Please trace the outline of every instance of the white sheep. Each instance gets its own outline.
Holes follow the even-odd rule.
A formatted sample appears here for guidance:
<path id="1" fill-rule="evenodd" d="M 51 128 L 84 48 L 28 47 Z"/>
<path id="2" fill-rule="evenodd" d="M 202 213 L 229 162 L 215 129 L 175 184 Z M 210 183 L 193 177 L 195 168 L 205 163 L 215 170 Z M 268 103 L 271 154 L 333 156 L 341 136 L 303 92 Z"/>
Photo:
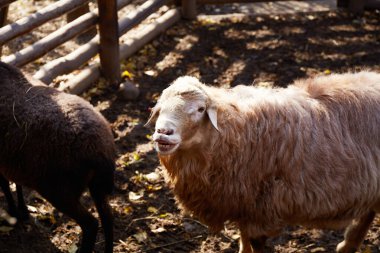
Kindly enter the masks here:
<path id="1" fill-rule="evenodd" d="M 263 88 L 240 86 L 230 89 L 225 89 L 206 86 L 193 77 L 180 77 L 169 87 L 165 89 L 153 110 L 148 123 L 156 121 L 153 138 L 159 158 L 167 171 L 167 178 L 182 208 L 192 213 L 213 230 L 219 231 L 227 220 L 235 222 L 241 231 L 240 253 L 263 252 L 266 238 L 277 234 L 287 225 L 303 225 L 308 227 L 337 229 L 349 226 L 344 239 L 337 247 L 339 253 L 354 252 L 359 247 L 380 205 L 380 74 L 367 72 L 325 76 L 298 81 L 286 88 Z"/>

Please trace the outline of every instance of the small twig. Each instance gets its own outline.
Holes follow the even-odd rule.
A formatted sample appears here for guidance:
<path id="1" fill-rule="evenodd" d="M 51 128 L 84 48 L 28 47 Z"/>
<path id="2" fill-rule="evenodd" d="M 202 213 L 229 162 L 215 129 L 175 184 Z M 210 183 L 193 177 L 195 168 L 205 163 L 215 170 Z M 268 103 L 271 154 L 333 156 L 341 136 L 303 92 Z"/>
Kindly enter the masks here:
<path id="1" fill-rule="evenodd" d="M 204 224 L 197 220 L 190 218 L 184 218 L 184 220 L 192 221 L 193 222 L 198 224 L 207 229 L 208 229 L 207 225 Z M 217 234 L 219 234 L 223 237 L 229 241 L 235 241 L 234 239 L 226 235 L 221 232 L 219 233 Z"/>
<path id="2" fill-rule="evenodd" d="M 97 245 L 105 242 L 105 240 L 102 240 L 95 243 Z"/>
<path id="3" fill-rule="evenodd" d="M 144 220 L 155 219 L 159 217 L 151 216 L 146 216 L 148 217 L 137 218 L 132 220 L 128 225 L 125 230 L 125 231 L 129 231 L 128 230 L 133 223 L 137 221 Z"/>
<path id="4" fill-rule="evenodd" d="M 152 216 L 146 216 L 148 217 L 137 218 L 132 220 L 128 225 L 125 230 L 126 231 L 128 231 L 129 228 L 134 222 L 142 220 L 146 220 L 159 218 L 160 217 Z M 162 209 L 163 205 L 161 205 L 154 214 L 156 214 Z"/>
<path id="5" fill-rule="evenodd" d="M 204 224 L 197 220 L 190 218 L 185 218 L 182 220 L 189 221 L 190 221 L 198 224 L 207 229 L 208 229 L 208 226 Z"/>
<path id="6" fill-rule="evenodd" d="M 188 239 L 186 239 L 170 243 L 157 246 L 146 250 L 147 252 L 149 251 L 156 250 L 161 248 L 165 248 L 166 247 L 175 245 L 181 243 L 194 240 L 195 239 L 203 238 L 205 236 L 203 235 L 198 235 L 192 238 Z"/>

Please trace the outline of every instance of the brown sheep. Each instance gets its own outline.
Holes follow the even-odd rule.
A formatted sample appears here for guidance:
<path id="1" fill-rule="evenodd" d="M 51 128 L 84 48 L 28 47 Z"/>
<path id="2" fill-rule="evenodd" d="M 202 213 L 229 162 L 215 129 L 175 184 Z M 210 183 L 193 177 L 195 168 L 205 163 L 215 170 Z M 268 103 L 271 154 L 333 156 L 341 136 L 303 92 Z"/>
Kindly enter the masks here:
<path id="1" fill-rule="evenodd" d="M 27 79 L 19 70 L 0 62 L 0 174 L 8 180 L 35 190 L 59 210 L 75 220 L 80 226 L 83 232 L 80 253 L 89 253 L 93 251 L 99 222 L 80 204 L 80 198 L 83 192 L 88 188 L 99 214 L 105 236 L 105 252 L 109 253 L 113 251 L 113 218 L 112 211 L 108 203 L 108 197 L 113 189 L 113 178 L 116 154 L 113 136 L 108 123 L 88 102 L 76 96 L 67 94 Z"/>
<path id="2" fill-rule="evenodd" d="M 263 88 L 240 86 L 230 89 L 225 89 L 206 86 L 193 77 L 180 77 L 163 92 L 152 112 L 147 124 L 156 120 L 153 138 L 160 161 L 167 170 L 167 178 L 182 208 L 189 211 L 215 231 L 222 229 L 225 221 L 235 222 L 239 227 L 241 234 L 240 253 L 263 252 L 266 238 L 277 234 L 287 225 L 303 225 L 308 227 L 337 229 L 346 227 L 352 222 L 346 232 L 344 241 L 338 245 L 337 252 L 354 252 L 360 245 L 380 205 L 380 74 L 367 72 L 325 76 L 298 81 L 286 88 Z"/>

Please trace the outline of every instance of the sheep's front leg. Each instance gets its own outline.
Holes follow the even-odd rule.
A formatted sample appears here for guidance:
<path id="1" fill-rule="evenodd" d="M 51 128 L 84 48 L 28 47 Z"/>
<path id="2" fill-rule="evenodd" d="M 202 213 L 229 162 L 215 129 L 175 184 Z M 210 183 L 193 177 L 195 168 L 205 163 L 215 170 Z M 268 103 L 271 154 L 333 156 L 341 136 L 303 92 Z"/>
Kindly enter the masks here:
<path id="1" fill-rule="evenodd" d="M 352 222 L 350 226 L 346 229 L 345 236 L 345 240 L 338 244 L 336 251 L 339 253 L 355 253 L 364 239 L 371 224 L 375 217 L 375 212 L 372 211 L 367 214 Z"/>
<path id="2" fill-rule="evenodd" d="M 17 217 L 17 208 L 10 189 L 9 182 L 7 179 L 0 174 L 0 186 L 4 194 L 8 205 L 8 209 L 9 215 L 14 216 L 12 217 Z"/>
<path id="3" fill-rule="evenodd" d="M 264 251 L 265 243 L 267 238 L 266 236 L 262 236 L 253 238 L 247 235 L 246 233 L 242 232 L 241 231 L 240 246 L 239 253 L 263 253 Z"/>

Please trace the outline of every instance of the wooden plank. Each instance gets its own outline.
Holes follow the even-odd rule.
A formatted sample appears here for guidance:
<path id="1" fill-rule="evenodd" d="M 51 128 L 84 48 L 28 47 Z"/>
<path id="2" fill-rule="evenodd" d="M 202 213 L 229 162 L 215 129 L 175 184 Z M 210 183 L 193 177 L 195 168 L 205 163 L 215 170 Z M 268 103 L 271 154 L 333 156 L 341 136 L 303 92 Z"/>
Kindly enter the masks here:
<path id="1" fill-rule="evenodd" d="M 197 5 L 196 0 L 182 0 L 182 14 L 183 18 L 191 20 L 195 19 L 197 16 Z"/>
<path id="2" fill-rule="evenodd" d="M 120 48 L 120 60 L 125 58 L 131 55 L 139 50 L 151 40 L 162 32 L 170 27 L 180 20 L 181 16 L 179 9 L 171 9 L 164 14 L 158 18 L 152 23 L 144 27 L 140 28 L 136 32 L 133 37 L 125 42 L 127 44 L 122 44 Z M 91 86 L 100 76 L 99 65 L 93 65 L 86 68 L 73 78 L 66 82 L 64 86 L 59 89 L 75 94 L 80 94 Z"/>
<path id="3" fill-rule="evenodd" d="M 130 30 L 135 26 L 145 19 L 150 15 L 156 11 L 165 4 L 166 4 L 167 0 L 149 0 L 145 2 L 145 3 L 138 7 L 136 11 L 129 14 L 127 16 L 120 20 L 119 25 L 119 36 L 121 36 Z"/>
<path id="4" fill-rule="evenodd" d="M 73 21 L 81 16 L 86 14 L 86 13 L 90 12 L 89 4 L 88 3 L 70 12 L 66 15 L 67 23 L 69 23 Z M 87 42 L 97 34 L 97 30 L 96 27 L 93 28 L 80 35 L 76 38 L 76 41 L 79 43 L 83 43 Z"/>
<path id="5" fill-rule="evenodd" d="M 13 23 L 0 28 L 0 44 L 3 44 L 8 41 L 16 37 L 26 33 L 40 25 L 44 24 L 48 21 L 58 17 L 73 9 L 82 5 L 89 0 L 61 0 L 49 5 L 33 14 L 27 17 L 21 19 Z"/>
<path id="6" fill-rule="evenodd" d="M 99 20 L 100 49 L 99 52 L 101 66 L 101 70 L 102 74 L 105 78 L 110 84 L 118 84 L 120 80 L 119 46 L 118 20 L 117 9 L 117 4 L 116 0 L 98 0 Z"/>
<path id="7" fill-rule="evenodd" d="M 88 3 L 87 3 L 73 10 L 68 13 L 67 14 L 67 23 L 68 23 L 87 13 L 90 12 L 89 6 Z"/>
<path id="8" fill-rule="evenodd" d="M 12 55 L 7 56 L 3 58 L 3 61 L 9 64 L 20 67 L 42 56 L 50 51 L 59 45 L 73 38 L 97 23 L 97 17 L 95 13 L 90 12 L 84 15 L 43 38 L 32 45 L 27 47 Z"/>
<path id="9" fill-rule="evenodd" d="M 34 78 L 35 78 L 47 84 L 51 83 L 55 77 L 60 75 L 69 73 L 82 66 L 99 52 L 99 34 L 92 39 L 88 42 L 69 54 L 51 61 L 43 66 L 35 73 Z M 118 10 L 122 9 L 132 1 L 130 0 L 118 0 Z M 126 19 L 130 18 L 130 14 L 123 18 Z M 93 11 L 97 14 L 98 9 Z"/>
<path id="10" fill-rule="evenodd" d="M 0 8 L 7 6 L 13 2 L 17 0 L 0 0 Z"/>
<path id="11" fill-rule="evenodd" d="M 0 27 L 2 27 L 6 24 L 8 12 L 9 7 L 7 6 L 0 9 Z M 0 44 L 0 58 L 2 54 L 2 44 Z"/>

